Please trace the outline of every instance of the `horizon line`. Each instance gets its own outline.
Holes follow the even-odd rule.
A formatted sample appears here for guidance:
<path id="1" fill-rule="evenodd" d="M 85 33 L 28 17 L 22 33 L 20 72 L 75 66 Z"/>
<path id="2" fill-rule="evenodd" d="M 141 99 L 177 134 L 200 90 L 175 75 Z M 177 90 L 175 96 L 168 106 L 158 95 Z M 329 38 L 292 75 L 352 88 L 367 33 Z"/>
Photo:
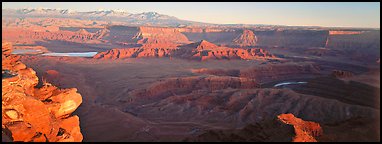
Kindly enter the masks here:
<path id="1" fill-rule="evenodd" d="M 329 26 L 309 25 L 295 25 L 275 24 L 262 24 L 256 23 L 258 24 L 252 23 L 215 23 L 199 21 L 189 20 L 185 19 L 181 19 L 175 16 L 173 16 L 166 14 L 159 13 L 154 11 L 140 12 L 131 12 L 128 10 L 124 9 L 101 9 L 95 10 L 79 11 L 75 9 L 55 8 L 41 7 L 31 8 L 33 7 L 28 7 L 26 8 L 2 8 L 2 10 L 11 10 L 30 9 L 43 9 L 62 10 L 70 10 L 74 12 L 84 12 L 103 11 L 111 11 L 122 12 L 120 11 L 125 12 L 130 14 L 134 14 L 151 13 L 149 12 L 156 13 L 162 15 L 171 16 L 169 17 L 174 17 L 177 19 L 187 21 L 196 22 L 208 24 L 217 25 L 256 25 L 275 26 L 295 27 L 309 27 L 328 28 L 344 28 L 363 29 L 376 29 L 380 30 L 380 24 L 379 27 L 364 27 L 344 26 Z"/>

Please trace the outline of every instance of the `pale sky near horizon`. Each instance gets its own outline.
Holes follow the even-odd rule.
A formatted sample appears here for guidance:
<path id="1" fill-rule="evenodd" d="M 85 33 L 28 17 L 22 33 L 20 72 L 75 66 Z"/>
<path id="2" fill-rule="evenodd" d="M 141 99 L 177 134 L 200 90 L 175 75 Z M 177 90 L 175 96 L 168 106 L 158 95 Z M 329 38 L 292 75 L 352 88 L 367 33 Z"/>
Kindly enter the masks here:
<path id="1" fill-rule="evenodd" d="M 176 17 L 180 19 L 203 22 L 222 24 L 264 24 L 279 25 L 302 26 L 314 26 L 337 27 L 353 27 L 380 28 L 380 2 L 340 2 L 336 3 L 332 2 L 304 2 L 267 2 L 193 2 L 108 2 L 77 2 L 79 3 L 70 2 L 2 2 L 2 9 L 7 8 L 15 9 L 24 8 L 51 8 L 70 9 L 78 11 L 92 11 L 102 9 L 108 10 L 115 9 L 122 9 L 132 13 L 151 12 L 156 12 Z"/>

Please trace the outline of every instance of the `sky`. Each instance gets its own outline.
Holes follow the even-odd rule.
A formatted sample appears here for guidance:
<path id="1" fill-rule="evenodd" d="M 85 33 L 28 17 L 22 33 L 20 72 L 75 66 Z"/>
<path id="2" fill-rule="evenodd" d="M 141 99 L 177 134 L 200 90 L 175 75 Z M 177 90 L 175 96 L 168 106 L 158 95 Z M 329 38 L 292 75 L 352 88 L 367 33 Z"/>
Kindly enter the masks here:
<path id="1" fill-rule="evenodd" d="M 265 24 L 278 25 L 301 26 L 346 27 L 380 28 L 380 2 L 340 2 L 336 3 L 332 2 L 321 2 L 317 3 L 309 2 L 290 2 L 286 3 L 278 2 L 194 2 L 109 2 L 88 2 L 84 3 L 62 2 L 11 2 L 2 2 L 2 8 L 10 8 L 14 9 L 23 8 L 49 8 L 70 9 L 78 11 L 92 11 L 102 9 L 106 10 L 121 9 L 132 13 L 151 12 L 156 12 L 167 15 L 174 16 L 180 19 L 202 22 L 221 24 Z"/>

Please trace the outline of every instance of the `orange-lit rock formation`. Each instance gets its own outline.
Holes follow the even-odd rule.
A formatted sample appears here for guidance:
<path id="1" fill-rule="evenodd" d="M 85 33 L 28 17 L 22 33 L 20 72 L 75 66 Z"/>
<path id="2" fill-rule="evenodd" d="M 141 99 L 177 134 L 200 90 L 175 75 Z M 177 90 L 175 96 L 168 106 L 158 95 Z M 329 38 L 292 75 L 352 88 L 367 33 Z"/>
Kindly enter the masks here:
<path id="1" fill-rule="evenodd" d="M 115 59 L 132 58 L 151 57 L 166 57 L 170 56 L 173 49 L 169 48 L 128 48 L 124 49 L 114 49 L 96 54 L 93 58 L 100 59 Z"/>
<path id="2" fill-rule="evenodd" d="M 339 78 L 345 78 L 352 77 L 354 74 L 352 72 L 339 70 L 333 70 L 332 72 L 332 76 Z"/>
<path id="3" fill-rule="evenodd" d="M 323 134 L 323 131 L 320 125 L 317 123 L 309 121 L 305 121 L 301 119 L 296 117 L 292 114 L 280 114 L 282 115 L 278 115 L 278 119 L 282 122 L 286 124 L 293 125 L 295 132 L 296 135 L 295 136 L 293 140 L 293 142 L 317 142 L 316 138 L 314 137 L 317 137 Z"/>
<path id="4" fill-rule="evenodd" d="M 104 52 L 99 53 L 92 58 L 99 59 L 110 59 L 129 58 L 152 57 L 175 57 L 187 59 L 203 60 L 214 59 L 237 59 L 252 60 L 259 59 L 276 58 L 275 56 L 262 49 L 258 48 L 245 49 L 237 48 L 221 47 L 207 41 L 203 40 L 198 42 L 180 46 L 176 48 L 172 46 L 162 46 L 162 48 L 158 47 L 145 45 L 139 48 L 114 49 Z"/>
<path id="5" fill-rule="evenodd" d="M 111 43 L 136 44 L 146 45 L 157 48 L 163 48 L 168 46 L 172 46 L 178 44 L 183 44 L 189 42 L 188 38 L 183 34 L 179 32 L 176 28 L 154 27 L 140 26 L 141 27 L 123 26 L 115 25 L 113 26 L 109 26 L 96 32 L 94 36 L 98 39 L 105 41 L 110 41 Z"/>
<path id="6" fill-rule="evenodd" d="M 156 43 L 160 43 L 158 41 L 161 41 L 161 43 L 165 42 L 170 43 L 187 43 L 189 42 L 187 37 L 181 33 L 175 28 L 154 27 L 145 27 L 141 26 L 140 28 L 139 26 L 139 31 L 137 34 L 137 38 L 139 38 L 139 40 L 143 40 L 142 43 L 152 43 L 153 41 L 157 41 Z"/>
<path id="7" fill-rule="evenodd" d="M 242 34 L 238 36 L 238 37 L 233 40 L 233 43 L 240 46 L 255 46 L 257 42 L 257 40 L 258 40 L 256 35 L 250 30 L 244 29 L 246 30 L 243 30 Z"/>
<path id="8" fill-rule="evenodd" d="M 329 35 L 351 35 L 364 33 L 364 31 L 329 31 Z"/>
<path id="9" fill-rule="evenodd" d="M 15 40 L 20 42 L 27 41 L 27 42 L 41 40 L 53 40 L 66 41 L 84 43 L 90 41 L 94 42 L 95 41 L 98 35 L 96 35 L 93 33 L 87 32 L 87 31 L 83 29 L 78 31 L 72 32 L 74 31 L 47 31 L 49 30 L 44 31 L 40 30 L 38 31 L 34 29 L 32 30 L 28 29 L 16 28 L 8 28 L 10 29 L 5 29 L 3 35 L 7 41 L 15 41 Z"/>
<path id="10" fill-rule="evenodd" d="M 214 44 L 204 40 L 201 40 L 201 41 L 194 43 L 182 46 L 181 47 L 177 52 L 175 55 L 182 58 L 195 59 L 201 60 L 214 59 L 238 59 L 251 60 L 260 59 L 275 58 L 275 56 L 262 49 L 258 48 L 245 49 L 239 48 L 234 48 L 218 46 Z"/>
<path id="11" fill-rule="evenodd" d="M 83 137 L 80 130 L 79 123 L 79 117 L 75 115 L 71 117 L 71 113 L 75 111 L 82 102 L 82 98 L 76 88 L 66 89 L 60 89 L 48 83 L 43 82 L 41 86 L 37 86 L 39 82 L 39 78 L 36 76 L 36 72 L 19 61 L 17 56 L 11 54 L 11 44 L 3 41 L 2 46 L 2 133 L 12 141 L 37 142 L 65 142 L 82 141 Z"/>

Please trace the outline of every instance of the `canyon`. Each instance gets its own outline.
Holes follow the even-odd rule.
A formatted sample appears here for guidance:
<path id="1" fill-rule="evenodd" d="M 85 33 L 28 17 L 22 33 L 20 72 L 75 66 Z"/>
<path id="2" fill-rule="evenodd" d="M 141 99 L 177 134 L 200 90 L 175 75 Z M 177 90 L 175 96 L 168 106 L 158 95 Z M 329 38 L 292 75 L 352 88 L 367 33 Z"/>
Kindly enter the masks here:
<path id="1" fill-rule="evenodd" d="M 277 26 L 257 25 L 220 25 L 188 21 L 153 12 L 136 14 L 118 11 L 104 11 L 76 12 L 67 10 L 47 9 L 29 9 L 7 10 L 3 9 L 2 42 L 2 69 L 3 75 L 2 102 L 3 120 L 2 141 L 56 141 L 113 142 L 125 141 L 176 142 L 182 141 L 189 142 L 228 142 L 232 141 L 251 142 L 349 142 L 380 141 L 380 53 L 380 29 Z M 80 54 L 93 54 L 84 56 Z"/>

